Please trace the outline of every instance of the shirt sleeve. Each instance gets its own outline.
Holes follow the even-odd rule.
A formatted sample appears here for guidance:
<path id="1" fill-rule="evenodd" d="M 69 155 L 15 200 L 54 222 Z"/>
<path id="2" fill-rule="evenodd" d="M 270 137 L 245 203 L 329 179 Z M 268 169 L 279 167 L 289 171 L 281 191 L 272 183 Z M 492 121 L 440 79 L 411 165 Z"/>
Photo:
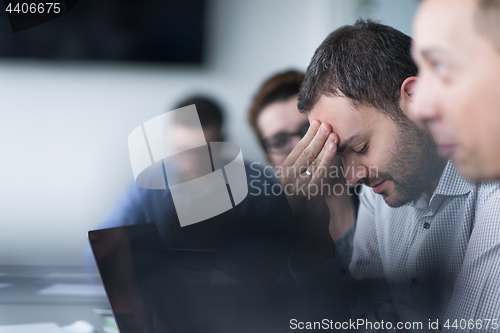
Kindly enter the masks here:
<path id="1" fill-rule="evenodd" d="M 322 283 L 345 284 L 355 282 L 349 272 L 348 262 L 343 259 L 349 258 L 351 254 L 349 253 L 342 253 L 342 251 L 350 251 L 355 230 L 355 226 L 353 226 L 343 237 L 336 242 L 335 247 L 335 253 L 334 258 L 328 260 L 314 267 L 304 270 L 298 270 L 298 265 L 296 264 L 298 261 L 298 256 L 295 248 L 291 253 L 289 261 L 290 268 L 297 282 L 310 284 L 313 283 Z"/>
<path id="2" fill-rule="evenodd" d="M 95 229 L 104 229 L 117 227 L 134 225 L 144 223 L 151 222 L 151 220 L 145 202 L 146 191 L 133 182 L 113 207 L 111 211 L 108 215 Z M 88 272 L 92 273 L 96 271 L 96 267 L 93 255 L 89 244 L 87 243 L 84 250 L 84 254 Z"/>
<path id="3" fill-rule="evenodd" d="M 355 320 L 360 318 L 369 321 L 397 321 L 397 315 L 391 300 L 390 293 L 384 275 L 382 263 L 379 252 L 375 220 L 376 196 L 367 188 L 363 188 L 360 198 L 360 205 L 356 225 L 336 243 L 335 257 L 326 261 L 319 265 L 303 271 L 294 271 L 295 254 L 293 251 L 290 257 L 290 267 L 297 282 L 309 284 L 322 284 L 327 283 L 331 285 L 340 287 L 351 284 L 355 284 L 357 292 L 354 296 L 350 306 L 350 318 Z"/>
<path id="4" fill-rule="evenodd" d="M 454 286 L 446 316 L 440 321 L 442 331 L 449 331 L 472 332 L 478 331 L 485 332 L 498 332 L 500 328 L 500 198 L 500 186 L 496 183 L 489 183 L 481 186 L 478 196 L 478 201 L 475 212 L 476 217 L 462 265 Z M 462 329 L 465 323 L 466 328 Z"/>
<path id="5" fill-rule="evenodd" d="M 134 225 L 149 222 L 147 207 L 145 202 L 145 198 L 147 194 L 145 190 L 141 188 L 134 183 L 132 183 L 114 206 L 104 221 L 102 221 L 96 229 L 100 229 Z"/>

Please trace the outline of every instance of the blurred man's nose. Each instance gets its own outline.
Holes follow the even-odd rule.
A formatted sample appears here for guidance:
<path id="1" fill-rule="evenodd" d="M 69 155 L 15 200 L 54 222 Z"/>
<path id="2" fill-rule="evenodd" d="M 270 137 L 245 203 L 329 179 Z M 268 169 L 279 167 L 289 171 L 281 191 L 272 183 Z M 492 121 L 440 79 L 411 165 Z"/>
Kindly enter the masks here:
<path id="1" fill-rule="evenodd" d="M 424 124 L 428 122 L 436 119 L 437 115 L 437 102 L 438 88 L 429 81 L 422 77 L 417 83 L 416 81 L 416 86 L 412 101 L 409 107 L 409 115 L 412 120 L 418 124 Z"/>

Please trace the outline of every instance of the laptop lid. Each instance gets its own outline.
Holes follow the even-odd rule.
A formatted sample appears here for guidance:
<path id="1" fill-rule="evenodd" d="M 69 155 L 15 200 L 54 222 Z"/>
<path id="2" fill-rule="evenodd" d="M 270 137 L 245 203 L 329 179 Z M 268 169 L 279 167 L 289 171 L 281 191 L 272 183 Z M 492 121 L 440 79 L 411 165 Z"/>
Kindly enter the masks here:
<path id="1" fill-rule="evenodd" d="M 300 317 L 320 320 L 338 311 L 329 308 L 330 297 L 320 288 L 317 292 L 283 285 L 228 283 L 212 283 L 213 279 L 186 278 L 185 271 L 198 277 L 200 273 L 213 272 L 216 267 L 218 253 L 206 251 L 172 250 L 163 247 L 156 225 L 151 223 L 132 226 L 89 231 L 89 238 L 96 262 L 119 329 L 121 333 L 208 332 L 278 332 L 293 331 L 289 324 L 292 318 Z"/>
<path id="2" fill-rule="evenodd" d="M 89 239 L 104 287 L 112 307 L 120 333 L 157 332 L 187 332 L 191 331 L 187 315 L 185 301 L 180 293 L 181 286 L 168 257 L 168 252 L 164 249 L 155 224 L 145 224 L 123 227 L 89 231 Z"/>

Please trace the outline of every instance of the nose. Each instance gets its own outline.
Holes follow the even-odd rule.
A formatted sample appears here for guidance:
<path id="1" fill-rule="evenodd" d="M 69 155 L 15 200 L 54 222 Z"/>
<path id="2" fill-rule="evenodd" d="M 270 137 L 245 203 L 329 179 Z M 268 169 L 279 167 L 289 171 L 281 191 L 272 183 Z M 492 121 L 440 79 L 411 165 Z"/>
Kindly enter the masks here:
<path id="1" fill-rule="evenodd" d="M 368 177 L 368 173 L 366 167 L 356 164 L 354 159 L 351 159 L 342 157 L 344 172 L 345 177 L 347 185 L 351 187 L 355 186 L 362 180 Z"/>
<path id="2" fill-rule="evenodd" d="M 438 118 L 437 98 L 439 91 L 438 87 L 429 80 L 424 77 L 420 77 L 420 80 L 415 83 L 416 85 L 414 93 L 412 97 L 412 102 L 409 107 L 409 115 L 411 119 L 417 123 L 425 123 L 436 120 L 437 116 Z"/>

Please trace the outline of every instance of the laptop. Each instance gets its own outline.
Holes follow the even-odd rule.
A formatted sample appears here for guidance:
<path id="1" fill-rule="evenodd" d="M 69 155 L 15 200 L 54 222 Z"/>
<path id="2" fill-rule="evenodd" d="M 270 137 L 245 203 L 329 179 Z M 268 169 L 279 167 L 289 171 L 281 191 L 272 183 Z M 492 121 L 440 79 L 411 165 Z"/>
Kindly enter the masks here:
<path id="1" fill-rule="evenodd" d="M 332 314 L 331 309 L 321 299 L 324 290 L 320 290 L 318 294 L 286 283 L 280 284 L 249 284 L 241 283 L 219 270 L 222 257 L 228 254 L 205 250 L 169 249 L 164 247 L 157 229 L 154 223 L 131 226 L 89 231 L 89 239 L 105 290 L 109 300 L 119 329 L 121 333 L 208 332 L 285 332 L 292 331 L 290 321 L 294 318 L 315 319 L 321 320 Z"/>

